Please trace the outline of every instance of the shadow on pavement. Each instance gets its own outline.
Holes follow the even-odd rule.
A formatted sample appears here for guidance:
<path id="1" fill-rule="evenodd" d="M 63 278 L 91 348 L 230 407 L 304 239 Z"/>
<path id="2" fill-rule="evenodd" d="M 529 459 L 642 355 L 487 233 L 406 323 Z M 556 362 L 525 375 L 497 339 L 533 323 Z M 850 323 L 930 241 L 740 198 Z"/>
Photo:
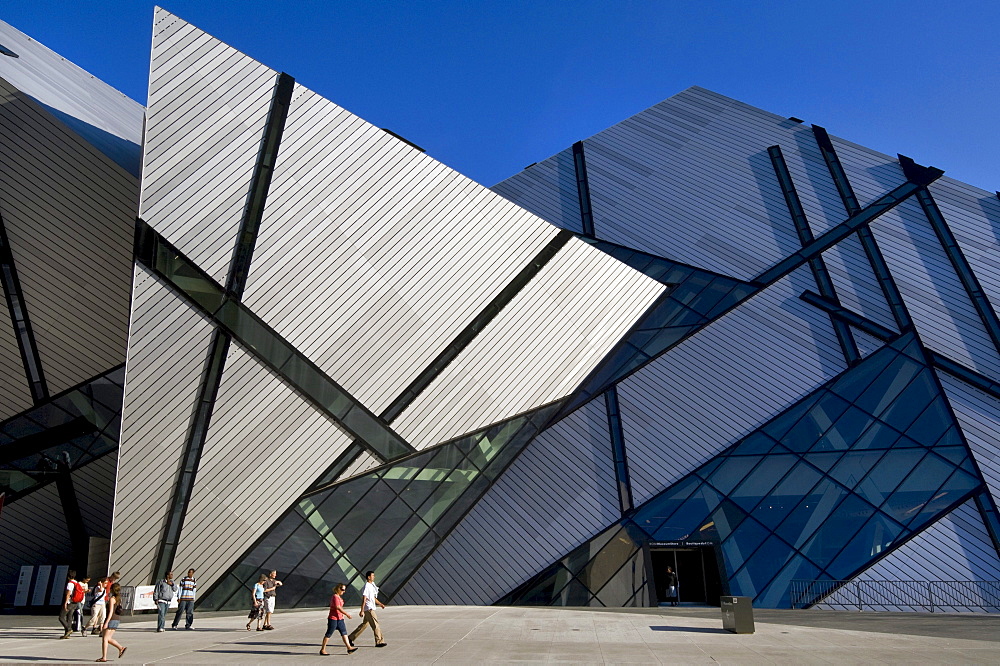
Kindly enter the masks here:
<path id="1" fill-rule="evenodd" d="M 668 631 L 675 632 L 698 633 L 703 633 L 724 634 L 731 633 L 724 629 L 715 628 L 693 627 L 663 626 L 650 626 L 651 631 Z"/>

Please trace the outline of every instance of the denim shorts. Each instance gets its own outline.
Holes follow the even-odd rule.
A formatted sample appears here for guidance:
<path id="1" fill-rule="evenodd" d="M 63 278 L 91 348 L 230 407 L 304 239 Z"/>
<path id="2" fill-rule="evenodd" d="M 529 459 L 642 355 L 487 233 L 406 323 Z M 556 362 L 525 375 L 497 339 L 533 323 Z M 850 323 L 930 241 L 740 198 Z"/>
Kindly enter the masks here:
<path id="1" fill-rule="evenodd" d="M 120 620 L 109 620 L 107 626 L 108 630 L 109 629 L 115 630 L 119 628 L 120 624 Z"/>
<path id="2" fill-rule="evenodd" d="M 342 619 L 336 620 L 332 619 L 328 619 L 327 631 L 325 635 L 326 638 L 330 638 L 336 629 L 342 635 L 346 635 L 347 633 L 345 621 Z"/>

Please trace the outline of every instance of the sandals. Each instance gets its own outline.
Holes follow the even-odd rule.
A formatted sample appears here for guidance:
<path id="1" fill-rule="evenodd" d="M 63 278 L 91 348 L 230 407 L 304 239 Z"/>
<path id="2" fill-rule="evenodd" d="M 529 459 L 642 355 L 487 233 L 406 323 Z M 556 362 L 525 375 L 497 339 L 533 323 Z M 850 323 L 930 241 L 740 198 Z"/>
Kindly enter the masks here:
<path id="1" fill-rule="evenodd" d="M 104 658 L 100 658 L 95 660 L 97 662 L 108 662 L 108 660 Z"/>
<path id="2" fill-rule="evenodd" d="M 127 647 L 122 647 L 119 651 L 118 657 L 120 660 L 125 653 L 127 649 Z"/>
<path id="3" fill-rule="evenodd" d="M 246 629 L 248 632 L 251 631 L 251 626 L 249 622 L 246 626 Z"/>

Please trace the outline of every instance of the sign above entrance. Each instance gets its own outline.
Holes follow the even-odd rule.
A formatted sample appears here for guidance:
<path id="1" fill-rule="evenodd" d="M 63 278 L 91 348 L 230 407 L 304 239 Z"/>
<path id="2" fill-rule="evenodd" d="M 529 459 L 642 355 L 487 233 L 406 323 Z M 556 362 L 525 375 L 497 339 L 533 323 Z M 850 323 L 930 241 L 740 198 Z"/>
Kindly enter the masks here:
<path id="1" fill-rule="evenodd" d="M 691 547 L 714 546 L 717 544 L 712 541 L 652 541 L 647 544 L 652 548 L 671 547 Z"/>

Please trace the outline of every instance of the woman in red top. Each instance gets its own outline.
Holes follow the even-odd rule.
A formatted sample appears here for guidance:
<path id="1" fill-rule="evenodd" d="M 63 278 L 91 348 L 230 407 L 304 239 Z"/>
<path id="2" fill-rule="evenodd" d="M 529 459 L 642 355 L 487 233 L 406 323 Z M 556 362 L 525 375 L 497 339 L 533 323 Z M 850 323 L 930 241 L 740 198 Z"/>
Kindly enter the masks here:
<path id="1" fill-rule="evenodd" d="M 335 630 L 339 631 L 349 654 L 358 649 L 351 646 L 347 636 L 347 631 L 344 619 L 350 619 L 352 616 L 344 611 L 344 603 L 341 595 L 346 591 L 346 584 L 336 584 L 333 589 L 333 595 L 331 599 L 328 620 L 327 630 L 322 642 L 319 654 L 324 655 L 330 655 L 326 650 L 328 640 L 333 634 Z"/>

